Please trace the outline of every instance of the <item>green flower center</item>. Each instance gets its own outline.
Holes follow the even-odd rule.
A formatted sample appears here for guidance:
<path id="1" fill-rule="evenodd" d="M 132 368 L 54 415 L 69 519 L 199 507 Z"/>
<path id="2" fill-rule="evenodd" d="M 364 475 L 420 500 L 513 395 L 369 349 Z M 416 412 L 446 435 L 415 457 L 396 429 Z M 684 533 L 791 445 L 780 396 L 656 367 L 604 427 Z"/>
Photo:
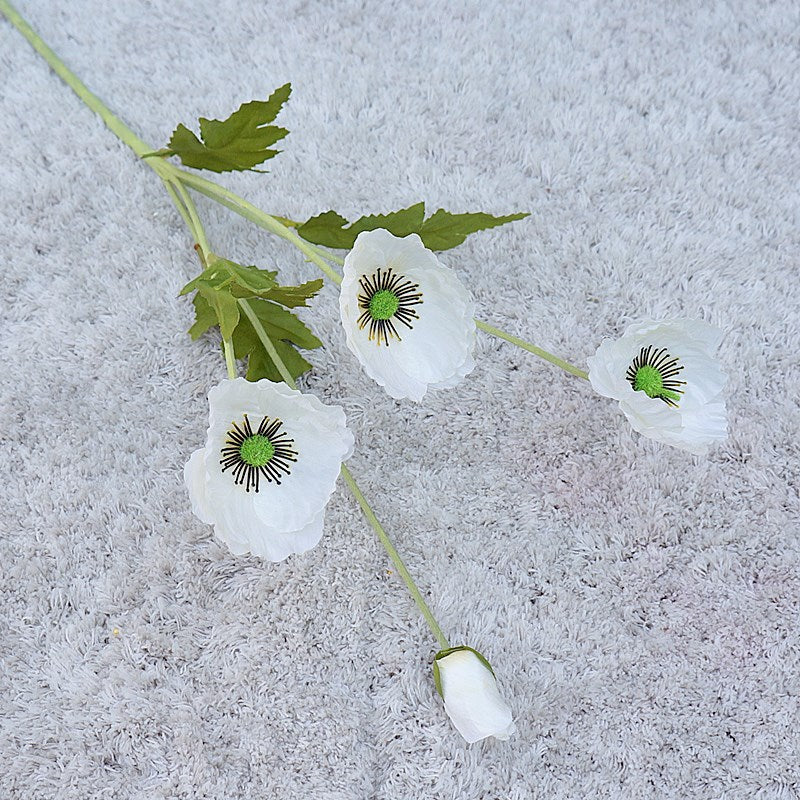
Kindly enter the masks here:
<path id="1" fill-rule="evenodd" d="M 681 387 L 686 385 L 685 381 L 677 380 L 684 367 L 679 362 L 678 357 L 671 356 L 665 348 L 657 349 L 650 345 L 641 348 L 639 353 L 628 368 L 626 374 L 627 379 L 635 391 L 643 391 L 648 397 L 659 399 L 676 409 L 684 391 Z"/>
<path id="2" fill-rule="evenodd" d="M 243 485 L 247 493 L 252 488 L 258 494 L 262 477 L 268 482 L 280 485 L 282 480 L 291 473 L 292 466 L 298 459 L 298 452 L 294 446 L 294 442 L 282 428 L 283 424 L 281 420 L 264 416 L 256 430 L 253 429 L 247 414 L 243 414 L 241 422 L 233 421 L 220 452 L 220 463 L 223 473 L 230 469 L 236 485 Z"/>
<path id="3" fill-rule="evenodd" d="M 275 453 L 275 448 L 268 438 L 259 434 L 254 434 L 246 439 L 241 445 L 239 451 L 242 461 L 251 466 L 256 467 L 260 467 L 265 465 L 271 460 Z"/>
<path id="4" fill-rule="evenodd" d="M 400 303 L 399 298 L 391 291 L 384 289 L 375 293 L 369 301 L 369 312 L 373 319 L 378 320 L 386 320 L 391 318 L 398 310 Z"/>
<path id="5" fill-rule="evenodd" d="M 399 325 L 411 329 L 419 316 L 415 308 L 423 302 L 419 285 L 400 275 L 396 275 L 391 267 L 387 269 L 379 268 L 371 276 L 363 275 L 359 278 L 358 308 L 361 312 L 356 323 L 360 330 L 368 329 L 368 340 L 388 346 L 391 340 L 400 341 Z"/>

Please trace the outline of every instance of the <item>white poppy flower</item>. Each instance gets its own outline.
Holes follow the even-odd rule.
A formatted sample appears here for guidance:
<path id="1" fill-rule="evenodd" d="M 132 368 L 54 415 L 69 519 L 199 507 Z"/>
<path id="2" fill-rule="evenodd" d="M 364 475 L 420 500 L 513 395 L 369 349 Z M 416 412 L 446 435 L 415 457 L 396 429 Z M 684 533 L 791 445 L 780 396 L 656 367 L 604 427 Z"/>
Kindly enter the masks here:
<path id="1" fill-rule="evenodd" d="M 425 248 L 419 236 L 415 234 L 400 238 L 383 229 L 361 232 L 345 259 L 340 298 L 340 311 L 348 345 L 367 373 L 395 399 L 409 398 L 419 402 L 428 390 L 456 386 L 474 367 L 473 353 L 476 335 L 474 304 L 466 288 L 453 271 L 442 265 L 432 251 Z"/>
<path id="2" fill-rule="evenodd" d="M 487 660 L 479 653 L 471 648 L 463 646 L 441 651 L 434 659 L 434 676 L 437 688 L 444 700 L 445 709 L 457 729 L 468 743 L 472 743 L 490 736 L 506 741 L 516 730 L 510 708 L 499 692 L 493 671 Z"/>
<path id="3" fill-rule="evenodd" d="M 237 378 L 223 381 L 209 391 L 210 420 L 205 447 L 194 452 L 184 470 L 184 477 L 195 514 L 203 521 L 214 526 L 215 534 L 236 554 L 251 553 L 278 562 L 293 553 L 302 553 L 316 545 L 321 538 L 325 507 L 334 489 L 343 462 L 352 454 L 354 442 L 341 407 L 323 405 L 316 397 L 267 380 L 252 382 Z"/>
<path id="4" fill-rule="evenodd" d="M 706 454 L 711 444 L 727 437 L 727 420 L 725 403 L 722 392 L 727 377 L 713 355 L 723 336 L 717 328 L 700 320 L 679 319 L 657 322 L 648 320 L 629 326 L 620 339 L 603 341 L 593 357 L 589 357 L 589 379 L 597 393 L 618 400 L 621 409 L 634 429 L 640 433 L 661 442 L 701 455 Z"/>

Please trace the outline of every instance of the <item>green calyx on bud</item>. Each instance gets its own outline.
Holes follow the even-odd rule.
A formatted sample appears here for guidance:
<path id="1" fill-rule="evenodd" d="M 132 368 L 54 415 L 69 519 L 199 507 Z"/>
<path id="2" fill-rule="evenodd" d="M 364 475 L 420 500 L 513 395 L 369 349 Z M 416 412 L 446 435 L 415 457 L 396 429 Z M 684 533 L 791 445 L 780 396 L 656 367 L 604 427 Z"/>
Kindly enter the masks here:
<path id="1" fill-rule="evenodd" d="M 434 656 L 433 665 L 434 682 L 437 691 L 442 698 L 444 698 L 438 661 L 458 651 L 468 651 L 473 653 L 490 672 L 494 677 L 494 672 L 488 660 L 479 652 L 473 648 L 465 645 L 461 645 L 441 650 Z"/>

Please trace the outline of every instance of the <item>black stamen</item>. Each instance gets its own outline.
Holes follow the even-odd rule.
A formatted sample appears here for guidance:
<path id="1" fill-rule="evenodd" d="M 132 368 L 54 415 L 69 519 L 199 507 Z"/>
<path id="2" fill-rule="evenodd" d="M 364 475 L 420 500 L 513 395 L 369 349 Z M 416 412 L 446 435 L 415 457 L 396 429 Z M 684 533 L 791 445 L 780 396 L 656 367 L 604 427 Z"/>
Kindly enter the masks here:
<path id="1" fill-rule="evenodd" d="M 400 341 L 401 337 L 393 323 L 394 318 L 398 320 L 409 329 L 413 328 L 412 321 L 420 318 L 413 306 L 423 303 L 422 294 L 419 290 L 419 285 L 393 272 L 391 267 L 384 271 L 379 267 L 371 277 L 361 276 L 359 280 L 361 291 L 358 296 L 358 306 L 362 312 L 356 322 L 361 331 L 368 326 L 368 337 L 370 341 L 375 340 L 379 346 L 383 342 L 388 347 L 390 337 Z M 390 319 L 375 319 L 370 310 L 370 304 L 374 296 L 381 291 L 387 291 L 393 294 L 398 301 L 398 307 Z"/>
<path id="2" fill-rule="evenodd" d="M 231 469 L 235 485 L 244 485 L 245 491 L 249 493 L 251 486 L 258 494 L 262 475 L 268 482 L 280 485 L 282 479 L 291 474 L 291 464 L 297 462 L 298 453 L 294 448 L 294 440 L 287 435 L 286 431 L 281 430 L 282 421 L 264 416 L 254 434 L 248 415 L 244 414 L 242 423 L 232 422 L 226 438 L 225 445 L 220 451 L 222 472 Z M 257 466 L 248 463 L 242 458 L 241 449 L 246 441 L 256 435 L 266 438 L 272 446 L 273 452 L 266 464 Z"/>

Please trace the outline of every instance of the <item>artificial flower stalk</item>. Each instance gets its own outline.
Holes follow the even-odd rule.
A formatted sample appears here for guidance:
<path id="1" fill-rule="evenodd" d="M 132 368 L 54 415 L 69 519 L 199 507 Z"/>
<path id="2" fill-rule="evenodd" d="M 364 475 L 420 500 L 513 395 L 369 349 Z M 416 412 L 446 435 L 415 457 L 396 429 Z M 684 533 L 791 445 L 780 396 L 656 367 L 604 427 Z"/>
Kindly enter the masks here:
<path id="1" fill-rule="evenodd" d="M 184 203 L 177 200 L 176 193 L 186 196 L 184 186 L 191 187 L 268 231 L 288 241 L 296 247 L 332 281 L 340 285 L 343 278 L 331 267 L 329 262 L 343 264 L 342 259 L 303 240 L 294 230 L 299 224 L 295 221 L 268 214 L 229 190 L 200 176 L 185 171 L 165 160 L 162 154 L 142 140 L 81 81 L 46 44 L 7 0 L 0 0 L 0 10 L 62 79 L 88 107 L 100 116 L 111 131 L 158 174 L 185 221 L 190 225 Z M 476 319 L 477 326 L 488 333 L 503 339 L 579 377 L 587 377 L 584 372 L 535 345 Z"/>
<path id="2" fill-rule="evenodd" d="M 381 542 L 415 602 L 439 645 L 443 650 L 450 647 L 448 641 L 392 542 L 345 464 L 341 463 L 341 473 L 351 492 L 361 507 L 362 511 Z M 297 391 L 297 385 L 291 373 L 283 361 L 252 307 L 246 298 L 240 298 L 238 302 L 286 384 L 292 390 Z M 197 244 L 198 254 L 204 266 L 211 255 L 203 227 L 194 203 L 187 193 L 180 198 L 185 207 L 183 216 Z M 236 378 L 236 373 L 233 350 L 229 340 L 222 339 L 229 378 Z"/>
<path id="3" fill-rule="evenodd" d="M 435 618 L 398 553 L 347 467 L 342 463 L 341 473 L 351 492 L 361 507 L 362 511 L 384 547 L 441 648 L 449 648 L 448 642 Z M 265 348 L 276 365 L 288 386 L 296 389 L 296 384 L 289 371 L 246 300 L 239 300 L 243 310 L 251 321 Z"/>
<path id="4" fill-rule="evenodd" d="M 441 648 L 434 658 L 433 667 L 435 685 L 445 704 L 445 710 L 456 728 L 469 744 L 490 737 L 506 741 L 516 731 L 510 707 L 499 692 L 492 667 L 482 654 L 467 646 L 451 647 L 397 551 L 346 465 L 341 464 L 341 474 L 387 552 Z M 295 386 L 292 377 L 246 301 L 240 300 L 243 309 L 263 339 L 263 343 L 280 370 L 287 384 Z"/>
<path id="5" fill-rule="evenodd" d="M 313 545 L 321 532 L 322 521 L 320 513 L 295 531 L 301 542 L 275 544 L 276 527 L 265 539 L 263 523 L 271 515 L 263 504 L 252 503 L 243 528 L 241 512 L 219 496 L 220 486 L 213 476 L 232 467 L 235 485 L 246 482 L 247 494 L 252 486 L 258 495 L 260 468 L 278 454 L 282 460 L 276 469 L 276 481 L 294 460 L 294 440 L 279 431 L 282 421 L 263 417 L 257 433 L 253 434 L 247 414 L 229 431 L 225 418 L 240 411 L 242 406 L 261 411 L 259 403 L 264 393 L 276 392 L 281 400 L 302 403 L 292 376 L 246 298 L 239 298 L 238 302 L 288 386 L 287 395 L 267 381 L 250 383 L 237 377 L 234 348 L 229 334 L 222 336 L 228 379 L 211 391 L 212 415 L 206 448 L 196 451 L 187 465 L 185 475 L 195 513 L 216 528 L 234 552 L 257 552 L 275 561 Z M 239 213 L 246 209 L 245 216 L 290 241 L 335 282 L 341 284 L 340 277 L 313 246 L 301 240 L 290 227 L 292 221 L 271 217 L 219 186 L 180 170 L 161 158 L 147 158 L 194 237 L 204 269 L 213 257 L 197 211 L 184 185 L 193 186 Z M 344 427 L 344 415 L 333 424 L 338 427 L 337 440 L 342 446 L 332 456 L 350 489 L 407 586 L 441 648 L 434 669 L 440 691 L 447 683 L 448 665 L 464 647 L 452 649 L 397 552 L 349 471 L 342 462 L 352 451 L 352 437 Z M 6 0 L 0 0 L 0 9 L 86 105 L 97 113 L 113 133 L 143 159 L 153 150 L 104 105 L 64 64 Z M 476 736 L 474 731 L 466 732 L 459 718 L 487 711 L 485 686 L 476 686 L 474 676 L 452 680 L 443 693 L 448 713 L 468 742 L 490 735 L 507 738 L 501 729 Z M 217 459 L 221 434 L 231 440 L 223 450 L 222 470 L 208 467 Z M 315 397 L 307 401 L 314 410 L 337 416 L 341 409 L 323 407 Z M 214 413 L 215 401 L 224 407 L 227 396 L 242 395 L 230 407 Z M 491 699 L 498 709 L 497 697 L 496 685 Z M 243 453 L 242 442 L 248 445 L 247 460 Z"/>

